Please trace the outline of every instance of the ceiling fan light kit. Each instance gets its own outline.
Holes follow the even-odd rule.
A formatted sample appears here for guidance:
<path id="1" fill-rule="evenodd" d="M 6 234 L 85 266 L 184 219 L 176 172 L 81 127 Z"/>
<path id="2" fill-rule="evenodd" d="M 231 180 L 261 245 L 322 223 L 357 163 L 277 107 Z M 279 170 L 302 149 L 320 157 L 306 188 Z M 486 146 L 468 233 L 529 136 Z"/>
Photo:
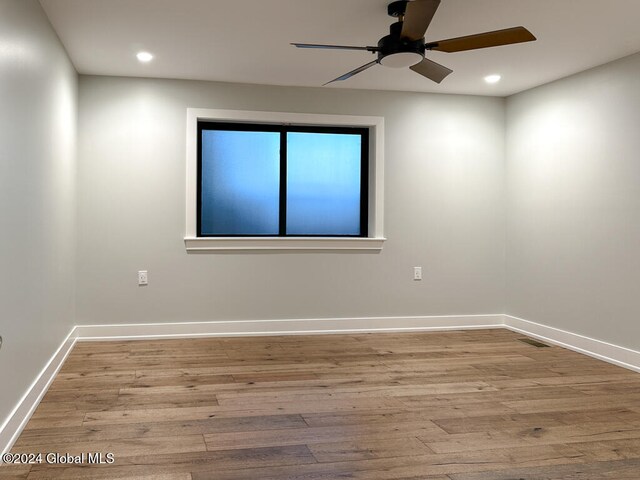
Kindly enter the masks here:
<path id="1" fill-rule="evenodd" d="M 403 68 L 410 67 L 420 62 L 424 57 L 425 47 L 424 38 L 414 41 L 409 40 L 402 37 L 403 22 L 400 21 L 391 25 L 390 30 L 390 34 L 380 39 L 377 46 L 378 62 L 382 65 L 394 68 Z M 404 2 L 395 2 L 399 4 Z"/>
<path id="2" fill-rule="evenodd" d="M 292 43 L 298 48 L 347 50 L 359 50 L 377 54 L 377 59 L 339 77 L 325 84 L 346 80 L 378 64 L 393 68 L 409 68 L 415 72 L 437 83 L 441 82 L 453 71 L 425 57 L 425 53 L 432 50 L 450 53 L 533 41 L 537 38 L 524 27 L 516 27 L 495 31 L 426 43 L 424 36 L 442 0 L 397 0 L 388 5 L 387 13 L 399 20 L 391 25 L 389 34 L 379 40 L 377 46 L 368 46 L 364 47 L 354 46 Z"/>
<path id="3" fill-rule="evenodd" d="M 396 53 L 393 53 L 379 59 L 378 63 L 384 66 L 392 68 L 404 68 L 413 66 L 422 61 L 424 57 L 420 54 L 416 52 L 400 52 Z"/>

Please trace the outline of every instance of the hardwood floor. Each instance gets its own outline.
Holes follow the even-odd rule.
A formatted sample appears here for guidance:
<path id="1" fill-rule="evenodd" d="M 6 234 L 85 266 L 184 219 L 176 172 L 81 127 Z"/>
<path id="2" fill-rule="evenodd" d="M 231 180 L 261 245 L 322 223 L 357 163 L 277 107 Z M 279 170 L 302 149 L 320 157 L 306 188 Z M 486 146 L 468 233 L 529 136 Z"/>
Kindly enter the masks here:
<path id="1" fill-rule="evenodd" d="M 479 330 L 462 332 L 227 338 L 88 343 L 78 343 L 14 447 L 12 452 L 113 453 L 116 461 L 110 465 L 38 465 L 0 467 L 0 478 L 53 479 L 58 478 L 174 480 L 327 480 L 331 479 L 462 480 L 640 480 L 640 375 L 558 347 L 537 348 L 517 340 L 523 337 L 505 330 Z"/>

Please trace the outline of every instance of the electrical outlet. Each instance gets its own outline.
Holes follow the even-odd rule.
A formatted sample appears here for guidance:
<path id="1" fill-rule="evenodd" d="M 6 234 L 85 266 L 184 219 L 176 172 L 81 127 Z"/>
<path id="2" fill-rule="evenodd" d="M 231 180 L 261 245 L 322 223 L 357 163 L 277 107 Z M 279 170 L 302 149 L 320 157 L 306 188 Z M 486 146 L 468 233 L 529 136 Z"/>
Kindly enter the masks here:
<path id="1" fill-rule="evenodd" d="M 421 281 L 422 279 L 422 267 L 418 266 L 419 267 L 414 267 L 414 275 L 413 277 L 414 281 Z"/>
<path id="2" fill-rule="evenodd" d="M 148 271 L 144 270 L 146 271 L 138 271 L 138 284 L 139 286 L 143 286 L 148 285 Z"/>

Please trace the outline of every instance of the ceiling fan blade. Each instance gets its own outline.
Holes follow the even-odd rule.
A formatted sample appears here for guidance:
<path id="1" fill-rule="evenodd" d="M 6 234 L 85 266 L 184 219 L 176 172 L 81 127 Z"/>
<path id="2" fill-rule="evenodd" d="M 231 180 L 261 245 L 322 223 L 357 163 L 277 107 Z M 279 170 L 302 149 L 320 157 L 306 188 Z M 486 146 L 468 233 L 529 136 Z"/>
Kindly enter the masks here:
<path id="1" fill-rule="evenodd" d="M 354 46 L 332 45 L 314 44 L 290 43 L 294 46 L 298 48 L 313 49 L 327 49 L 348 50 L 352 50 L 369 51 L 374 52 L 378 50 L 378 48 L 369 46 L 364 47 Z"/>
<path id="2" fill-rule="evenodd" d="M 410 67 L 410 69 L 439 84 L 450 74 L 454 71 L 450 69 L 426 58 L 424 58 L 421 62 L 415 65 Z"/>
<path id="3" fill-rule="evenodd" d="M 473 35 L 460 37 L 428 43 L 424 46 L 429 50 L 440 51 L 450 53 L 491 47 L 535 41 L 536 37 L 523 26 Z"/>
<path id="4" fill-rule="evenodd" d="M 407 4 L 402 27 L 401 37 L 413 41 L 422 39 L 434 16 L 440 4 L 440 0 L 414 0 Z"/>
<path id="5" fill-rule="evenodd" d="M 375 60 L 345 74 L 331 81 L 324 84 L 323 87 L 334 82 L 346 80 L 363 71 L 377 64 L 379 61 Z"/>

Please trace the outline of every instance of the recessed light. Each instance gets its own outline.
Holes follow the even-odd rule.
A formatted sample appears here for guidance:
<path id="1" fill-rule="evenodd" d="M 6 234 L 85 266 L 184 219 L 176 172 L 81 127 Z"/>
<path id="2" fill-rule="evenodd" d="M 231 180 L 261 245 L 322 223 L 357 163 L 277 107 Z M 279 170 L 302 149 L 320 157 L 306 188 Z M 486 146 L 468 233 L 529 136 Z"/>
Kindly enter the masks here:
<path id="1" fill-rule="evenodd" d="M 487 76 L 484 78 L 485 82 L 486 82 L 490 84 L 494 84 L 500 81 L 501 79 L 501 75 L 495 74 Z"/>
<path id="2" fill-rule="evenodd" d="M 150 62 L 154 57 L 151 53 L 144 51 L 140 51 L 142 52 L 138 52 L 136 56 L 139 61 L 145 63 Z"/>

